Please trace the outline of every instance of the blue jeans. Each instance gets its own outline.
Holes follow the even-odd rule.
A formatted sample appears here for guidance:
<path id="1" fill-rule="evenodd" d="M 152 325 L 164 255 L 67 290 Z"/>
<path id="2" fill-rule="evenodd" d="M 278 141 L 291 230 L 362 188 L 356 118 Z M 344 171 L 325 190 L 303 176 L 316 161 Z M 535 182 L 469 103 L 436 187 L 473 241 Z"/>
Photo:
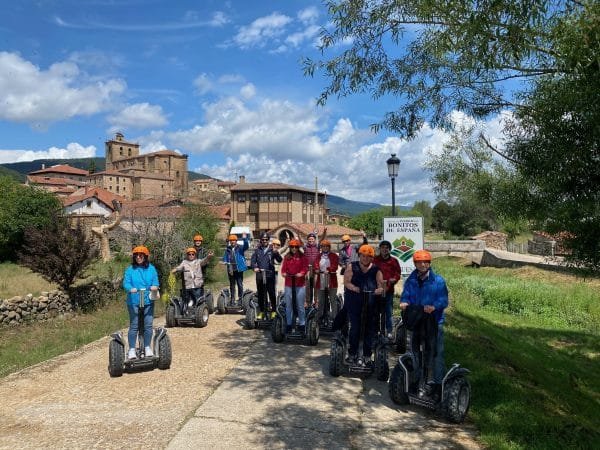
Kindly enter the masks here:
<path id="1" fill-rule="evenodd" d="M 305 311 L 304 307 L 305 291 L 305 287 L 296 287 L 296 305 L 295 303 L 297 318 L 298 316 L 299 325 L 304 326 L 305 324 Z M 286 321 L 288 326 L 291 326 L 293 323 L 293 312 L 294 304 L 292 300 L 292 287 L 287 287 L 287 285 L 284 289 L 284 296 L 286 304 Z"/>
<path id="2" fill-rule="evenodd" d="M 438 328 L 436 346 L 436 355 L 434 359 L 434 383 L 441 384 L 445 374 L 444 347 L 444 337 L 443 324 L 438 324 Z"/>
<path id="3" fill-rule="evenodd" d="M 139 305 L 131 305 L 127 304 L 130 322 L 128 337 L 129 348 L 135 348 L 136 341 L 138 333 L 138 321 Z M 144 329 L 143 333 L 144 337 L 144 347 L 149 347 L 151 343 L 152 337 L 153 313 L 154 307 L 154 303 L 152 302 L 144 307 Z"/>
<path id="4" fill-rule="evenodd" d="M 392 333 L 393 329 L 392 313 L 393 309 L 393 292 L 389 292 L 391 293 L 386 293 L 385 298 L 385 304 L 384 308 L 385 316 L 385 324 L 387 333 Z"/>

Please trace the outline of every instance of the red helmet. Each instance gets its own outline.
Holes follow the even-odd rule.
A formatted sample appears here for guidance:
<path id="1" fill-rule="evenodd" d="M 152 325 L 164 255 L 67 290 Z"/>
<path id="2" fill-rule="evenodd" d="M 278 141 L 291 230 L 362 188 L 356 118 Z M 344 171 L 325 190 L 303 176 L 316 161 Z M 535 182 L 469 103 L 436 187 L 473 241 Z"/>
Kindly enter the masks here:
<path id="1" fill-rule="evenodd" d="M 431 253 L 425 250 L 417 250 L 413 255 L 413 261 L 416 262 L 422 261 L 429 262 L 432 260 Z"/>
<path id="2" fill-rule="evenodd" d="M 291 239 L 288 245 L 290 247 L 298 247 L 298 249 L 301 245 L 301 242 L 297 239 Z"/>
<path id="3" fill-rule="evenodd" d="M 150 253 L 149 252 L 148 248 L 144 246 L 137 246 L 133 248 L 132 253 L 132 254 L 141 253 L 148 257 Z"/>
<path id="4" fill-rule="evenodd" d="M 323 246 L 327 246 L 331 247 L 331 242 L 329 240 L 325 239 L 323 239 L 322 241 L 321 239 L 320 245 Z"/>

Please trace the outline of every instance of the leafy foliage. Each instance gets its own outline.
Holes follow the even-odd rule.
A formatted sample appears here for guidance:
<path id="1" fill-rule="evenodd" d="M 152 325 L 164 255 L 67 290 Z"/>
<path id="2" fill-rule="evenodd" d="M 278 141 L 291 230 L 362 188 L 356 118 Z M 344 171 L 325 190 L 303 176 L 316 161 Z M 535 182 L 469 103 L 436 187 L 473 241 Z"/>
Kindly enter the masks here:
<path id="1" fill-rule="evenodd" d="M 10 178 L 0 176 L 0 260 L 15 260 L 18 249 L 22 247 L 25 227 L 46 227 L 51 225 L 54 217 L 60 209 L 60 202 L 53 194 L 27 186 L 22 185 Z"/>
<path id="2" fill-rule="evenodd" d="M 25 230 L 23 247 L 19 255 L 19 262 L 33 271 L 40 274 L 44 279 L 57 284 L 65 291 L 69 291 L 74 282 L 83 275 L 86 269 L 97 256 L 98 250 L 87 237 L 83 229 L 79 224 L 75 229 L 70 227 L 65 217 L 54 215 L 51 224 L 42 228 L 30 227 Z"/>

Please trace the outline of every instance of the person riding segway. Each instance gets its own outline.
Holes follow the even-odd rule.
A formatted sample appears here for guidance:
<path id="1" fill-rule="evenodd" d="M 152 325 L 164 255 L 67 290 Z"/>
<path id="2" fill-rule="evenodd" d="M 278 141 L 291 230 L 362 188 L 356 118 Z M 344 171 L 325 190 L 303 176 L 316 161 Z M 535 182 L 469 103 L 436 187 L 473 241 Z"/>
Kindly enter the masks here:
<path id="1" fill-rule="evenodd" d="M 284 338 L 306 340 L 310 346 L 318 344 L 319 332 L 318 323 L 316 319 L 317 311 L 313 306 L 305 303 L 305 284 L 308 268 L 307 259 L 299 252 L 300 242 L 296 239 L 292 239 L 289 244 L 290 253 L 283 259 L 282 274 L 285 279 L 284 299 L 277 309 L 277 314 L 272 324 L 272 337 L 275 342 L 282 342 Z"/>
<path id="2" fill-rule="evenodd" d="M 463 422 L 469 408 L 471 388 L 466 376 L 470 371 L 455 364 L 445 373 L 444 355 L 443 326 L 445 319 L 444 311 L 448 304 L 448 293 L 445 280 L 431 269 L 431 254 L 424 250 L 419 250 L 414 253 L 413 258 L 416 268 L 405 282 L 400 304 L 403 314 L 402 318 L 407 331 L 407 353 L 400 356 L 389 380 L 389 392 L 393 401 L 400 404 L 412 403 L 442 412 L 451 422 Z"/>
<path id="3" fill-rule="evenodd" d="M 333 325 L 335 317 L 341 309 L 343 304 L 343 300 L 342 296 L 337 294 L 338 281 L 337 283 L 338 256 L 335 252 L 330 252 L 331 244 L 329 240 L 323 239 L 320 244 L 321 251 L 317 260 L 317 264 L 319 269 L 315 283 L 315 289 L 317 293 L 316 299 L 316 303 L 318 310 L 318 318 L 321 331 L 329 332 L 333 331 Z"/>
<path id="4" fill-rule="evenodd" d="M 229 235 L 227 240 L 228 244 L 225 250 L 221 263 L 226 266 L 230 287 L 222 290 L 217 300 L 217 309 L 220 314 L 230 313 L 246 313 L 246 306 L 253 294 L 251 290 L 244 290 L 243 285 L 243 275 L 247 268 L 246 260 L 244 254 L 249 247 L 248 239 L 246 233 L 242 234 L 242 244 L 238 244 L 238 236 L 234 234 Z M 237 289 L 237 302 L 236 299 L 236 287 Z"/>
<path id="5" fill-rule="evenodd" d="M 165 329 L 158 327 L 153 330 L 153 323 L 154 301 L 160 297 L 158 275 L 155 268 L 149 261 L 149 250 L 144 246 L 138 246 L 133 249 L 132 263 L 125 271 L 123 279 L 123 287 L 127 293 L 127 305 L 130 321 L 130 325 L 128 333 L 128 349 L 127 356 L 125 360 L 125 341 L 120 331 L 112 334 L 112 339 L 109 345 L 109 374 L 113 377 L 121 376 L 125 369 L 147 369 L 151 368 L 168 369 L 171 363 L 171 345 L 169 337 Z"/>
<path id="6" fill-rule="evenodd" d="M 348 264 L 344 273 L 345 298 L 344 305 L 350 324 L 350 329 L 346 339 L 345 334 L 338 331 L 332 339 L 330 355 L 330 375 L 339 376 L 344 365 L 348 366 L 350 373 L 371 374 L 375 368 L 375 364 L 372 359 L 372 348 L 374 329 L 374 313 L 376 309 L 376 303 L 384 291 L 383 287 L 384 283 L 382 273 L 372 262 L 374 255 L 374 249 L 367 244 L 363 244 L 358 250 L 359 260 Z M 344 358 L 347 349 L 347 356 Z M 336 321 L 340 321 L 339 316 Z"/>
<path id="7" fill-rule="evenodd" d="M 260 234 L 260 243 L 252 254 L 250 266 L 254 271 L 256 275 L 257 295 L 257 305 L 252 300 L 246 311 L 247 319 L 246 324 L 247 328 L 253 328 L 257 325 L 267 325 L 275 318 L 276 312 L 276 293 L 275 289 L 276 281 L 276 276 L 275 263 L 280 263 L 282 258 L 278 250 L 269 244 L 270 237 L 267 232 Z"/>

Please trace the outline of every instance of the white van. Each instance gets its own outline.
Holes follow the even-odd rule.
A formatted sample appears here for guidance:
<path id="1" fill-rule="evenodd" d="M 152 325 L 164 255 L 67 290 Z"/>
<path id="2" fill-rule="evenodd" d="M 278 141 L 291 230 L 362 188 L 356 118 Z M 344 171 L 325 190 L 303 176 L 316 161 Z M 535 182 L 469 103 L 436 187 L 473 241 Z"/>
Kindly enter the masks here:
<path id="1" fill-rule="evenodd" d="M 249 227 L 245 226 L 235 226 L 230 229 L 230 234 L 235 234 L 238 238 L 237 244 L 243 245 L 243 239 L 242 237 L 244 233 L 245 233 L 249 243 L 249 247 L 252 248 L 254 243 L 253 240 L 253 236 L 252 232 Z"/>

